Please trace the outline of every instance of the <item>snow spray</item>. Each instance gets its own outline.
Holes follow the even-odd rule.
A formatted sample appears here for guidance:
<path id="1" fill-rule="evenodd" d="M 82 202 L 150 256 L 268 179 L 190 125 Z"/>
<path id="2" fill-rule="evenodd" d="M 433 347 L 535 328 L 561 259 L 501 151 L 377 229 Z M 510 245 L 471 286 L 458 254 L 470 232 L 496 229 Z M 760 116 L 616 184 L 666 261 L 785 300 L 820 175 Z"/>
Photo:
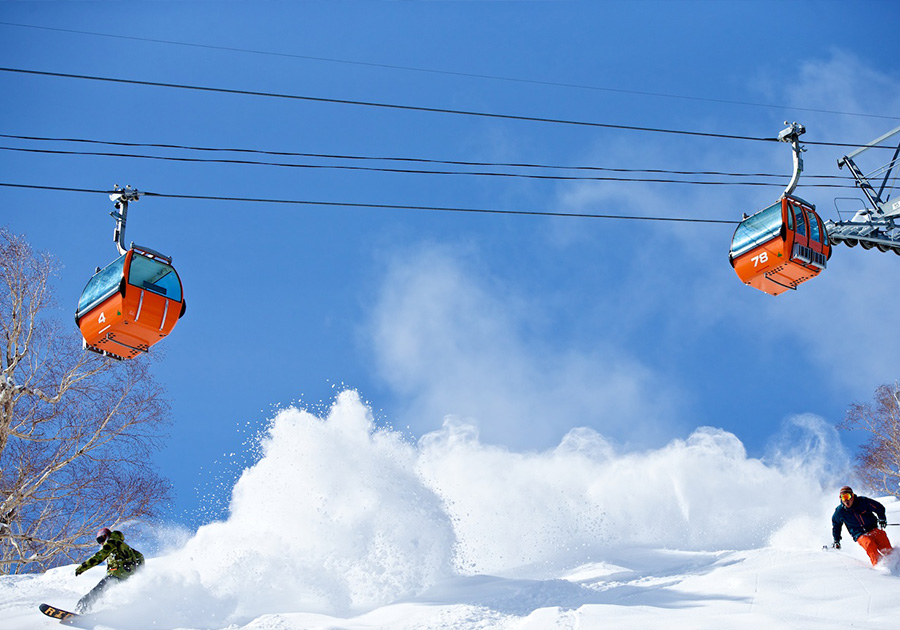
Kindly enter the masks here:
<path id="1" fill-rule="evenodd" d="M 821 450 L 811 449 L 810 462 L 795 452 L 766 461 L 749 457 L 737 436 L 708 426 L 652 451 L 621 453 L 599 433 L 585 428 L 572 429 L 557 447 L 543 452 L 518 452 L 481 442 L 474 426 L 448 419 L 441 428 L 414 443 L 394 431 L 376 427 L 370 411 L 353 390 L 340 393 L 324 418 L 292 407 L 277 414 L 262 439 L 260 460 L 245 470 L 232 489 L 228 519 L 203 526 L 179 551 L 150 561 L 144 571 L 115 590 L 118 607 L 126 604 L 131 614 L 143 606 L 159 628 L 223 626 L 268 613 L 300 611 L 346 616 L 411 597 L 454 575 L 490 574 L 515 578 L 595 562 L 641 547 L 715 551 L 763 546 L 787 521 L 801 514 L 816 520 L 822 512 Z"/>

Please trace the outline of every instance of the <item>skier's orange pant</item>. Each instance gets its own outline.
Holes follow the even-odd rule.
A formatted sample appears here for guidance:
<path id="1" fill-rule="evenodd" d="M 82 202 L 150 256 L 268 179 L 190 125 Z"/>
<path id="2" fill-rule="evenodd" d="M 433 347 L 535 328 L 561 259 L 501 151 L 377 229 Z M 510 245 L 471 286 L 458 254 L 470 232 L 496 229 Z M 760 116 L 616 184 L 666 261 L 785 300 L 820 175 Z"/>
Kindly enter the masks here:
<path id="1" fill-rule="evenodd" d="M 888 538 L 884 530 L 879 529 L 875 529 L 861 536 L 856 541 L 861 545 L 868 555 L 872 564 L 874 565 L 890 552 L 892 548 Z"/>

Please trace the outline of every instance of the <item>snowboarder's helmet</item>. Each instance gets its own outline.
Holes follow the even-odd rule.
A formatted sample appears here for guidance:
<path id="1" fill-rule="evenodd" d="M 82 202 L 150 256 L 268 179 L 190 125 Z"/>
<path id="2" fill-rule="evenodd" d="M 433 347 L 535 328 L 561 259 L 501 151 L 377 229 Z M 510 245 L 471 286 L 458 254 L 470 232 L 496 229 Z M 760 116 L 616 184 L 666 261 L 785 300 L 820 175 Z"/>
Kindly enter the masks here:
<path id="1" fill-rule="evenodd" d="M 97 532 L 97 540 L 98 544 L 103 544 L 107 539 L 110 536 L 111 532 L 109 529 L 104 527 Z"/>
<path id="2" fill-rule="evenodd" d="M 840 489 L 839 494 L 842 495 L 846 493 L 847 494 L 853 495 L 854 494 L 852 488 L 848 486 L 845 486 Z"/>

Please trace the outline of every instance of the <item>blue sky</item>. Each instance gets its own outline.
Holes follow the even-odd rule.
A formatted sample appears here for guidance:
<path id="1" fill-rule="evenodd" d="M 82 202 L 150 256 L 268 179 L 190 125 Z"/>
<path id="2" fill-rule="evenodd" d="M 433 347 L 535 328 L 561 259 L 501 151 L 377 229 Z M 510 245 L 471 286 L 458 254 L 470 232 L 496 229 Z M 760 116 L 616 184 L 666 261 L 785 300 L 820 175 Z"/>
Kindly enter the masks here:
<path id="1" fill-rule="evenodd" d="M 233 475 L 253 453 L 247 444 L 280 406 L 329 404 L 343 386 L 357 389 L 380 421 L 420 438 L 454 416 L 475 422 L 484 441 L 517 450 L 551 449 L 572 428 L 590 426 L 627 450 L 656 447 L 706 424 L 736 433 L 752 456 L 765 456 L 794 416 L 810 414 L 837 424 L 851 402 L 868 400 L 876 386 L 900 378 L 900 341 L 890 323 L 900 307 L 897 285 L 900 257 L 838 246 L 824 275 L 776 299 L 741 285 L 727 261 L 733 225 L 468 213 L 388 208 L 411 206 L 730 220 L 770 205 L 784 190 L 781 178 L 766 186 L 679 184 L 389 172 L 383 169 L 458 170 L 585 176 L 585 171 L 500 168 L 509 163 L 789 175 L 790 149 L 774 143 L 136 85 L 0 72 L 0 134 L 351 156 L 488 163 L 478 169 L 409 162 L 288 157 L 1 139 L 2 147 L 303 163 L 305 168 L 0 151 L 0 183 L 105 191 L 117 183 L 160 194 L 311 201 L 303 205 L 145 197 L 129 211 L 128 239 L 172 255 L 184 283 L 188 314 L 158 348 L 156 374 L 167 389 L 173 412 L 170 438 L 157 461 L 178 495 L 168 518 L 193 526 L 214 514 Z M 900 11 L 892 2 L 587 2 L 0 3 L 0 65 L 9 68 L 426 108 L 754 137 L 774 137 L 790 119 L 807 125 L 806 175 L 841 175 L 835 161 L 851 149 L 812 142 L 865 143 L 900 124 L 900 78 L 890 42 Z M 114 259 L 112 205 L 105 195 L 0 186 L 3 223 L 64 264 L 57 282 L 61 318 L 68 319 L 93 269 Z M 802 177 L 797 193 L 834 219 L 834 197 L 860 197 L 856 190 L 819 187 Z"/>

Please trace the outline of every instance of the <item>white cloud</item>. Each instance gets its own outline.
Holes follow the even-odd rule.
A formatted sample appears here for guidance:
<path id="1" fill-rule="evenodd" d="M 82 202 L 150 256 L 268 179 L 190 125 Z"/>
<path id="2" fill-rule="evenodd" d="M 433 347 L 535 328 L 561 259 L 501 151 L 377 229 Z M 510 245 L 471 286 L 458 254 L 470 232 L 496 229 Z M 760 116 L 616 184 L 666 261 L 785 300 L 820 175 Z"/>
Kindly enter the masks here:
<path id="1" fill-rule="evenodd" d="M 508 290 L 488 274 L 474 269 L 468 257 L 446 246 L 426 248 L 396 257 L 390 265 L 373 317 L 373 336 L 377 362 L 386 382 L 409 403 L 403 417 L 416 430 L 431 430 L 447 415 L 474 421 L 487 441 L 519 446 L 547 446 L 573 426 L 590 426 L 616 438 L 626 436 L 638 442 L 658 437 L 656 430 L 671 419 L 678 399 L 652 370 L 606 339 L 587 347 L 564 347 L 528 332 L 532 324 L 544 317 L 541 304 Z"/>
<path id="2" fill-rule="evenodd" d="M 632 325 L 666 327 L 683 339 L 704 340 L 711 327 L 720 325 L 736 336 L 735 357 L 750 356 L 778 349 L 812 368 L 803 378 L 823 380 L 854 398 L 869 396 L 876 385 L 896 379 L 900 371 L 900 337 L 884 325 L 900 310 L 900 258 L 891 254 L 837 246 L 825 273 L 794 291 L 772 299 L 740 285 L 726 258 L 733 227 L 635 223 L 633 248 L 621 261 L 620 273 L 629 279 L 621 297 L 631 305 Z M 828 58 L 802 61 L 768 99 L 787 104 L 780 117 L 793 117 L 807 126 L 805 168 L 796 194 L 815 204 L 823 218 L 838 219 L 834 206 L 835 197 L 863 197 L 859 191 L 817 187 L 810 174 L 849 175 L 837 168 L 837 160 L 854 148 L 817 145 L 813 142 L 867 143 L 897 125 L 897 121 L 867 116 L 840 116 L 816 110 L 889 114 L 900 111 L 900 90 L 896 78 L 877 72 L 852 54 L 836 51 Z M 561 187 L 560 197 L 566 210 L 736 220 L 776 200 L 784 186 L 670 186 L 603 183 L 582 183 Z M 739 172 L 790 174 L 791 154 L 788 145 L 697 140 L 675 142 L 667 138 L 652 138 L 638 144 L 597 144 L 586 161 L 605 164 Z M 870 151 L 859 159 L 873 169 L 888 159 L 887 153 Z M 781 128 L 780 124 L 750 132 L 743 123 L 747 135 L 774 136 Z M 760 109 L 757 124 L 769 124 L 774 113 Z M 723 119 L 715 132 L 735 128 Z"/>
<path id="3" fill-rule="evenodd" d="M 855 397 L 868 397 L 877 385 L 894 380 L 900 373 L 900 337 L 892 332 L 888 323 L 900 309 L 900 258 L 891 254 L 840 245 L 835 248 L 827 270 L 821 276 L 801 287 L 787 304 L 771 305 L 768 311 L 770 322 L 779 321 L 780 336 L 798 339 L 834 385 L 845 388 Z M 797 79 L 788 85 L 787 96 L 795 106 L 878 114 L 896 114 L 900 109 L 900 87 L 896 79 L 876 71 L 851 54 L 837 51 L 828 59 L 807 61 L 800 66 Z M 867 117 L 808 114 L 806 139 L 866 144 L 896 126 L 898 121 Z M 836 160 L 854 148 L 810 146 L 805 156 L 807 171 L 849 176 L 846 170 L 838 170 Z M 864 198 L 859 190 L 821 189 L 799 190 L 801 196 L 809 195 L 823 218 L 838 219 L 834 204 L 835 197 Z M 860 167 L 868 172 L 890 159 L 886 151 L 869 151 L 858 158 Z"/>
<path id="4" fill-rule="evenodd" d="M 520 273 L 511 286 L 487 252 L 444 243 L 396 253 L 387 267 L 373 311 L 371 332 L 377 368 L 405 406 L 400 419 L 419 432 L 431 430 L 447 415 L 476 421 L 484 440 L 516 446 L 547 446 L 571 427 L 590 426 L 615 439 L 657 441 L 685 430 L 687 405 L 704 405 L 703 396 L 734 397 L 734 384 L 757 382 L 760 371 L 782 370 L 783 381 L 768 375 L 767 385 L 784 382 L 784 414 L 800 413 L 828 387 L 846 391 L 842 398 L 865 398 L 878 385 L 900 374 L 900 339 L 883 326 L 900 307 L 900 293 L 891 283 L 899 264 L 894 255 L 837 247 L 826 273 L 791 293 L 773 299 L 741 285 L 726 259 L 733 227 L 647 222 L 546 220 L 541 238 L 528 243 L 539 257 L 578 261 L 578 281 L 550 295 L 530 292 Z M 765 206 L 782 193 L 784 184 L 769 187 L 664 185 L 605 182 L 560 184 L 551 206 L 569 212 L 732 219 Z M 572 163 L 790 174 L 790 147 L 772 143 L 736 143 L 665 137 L 642 137 L 639 143 L 616 140 L 579 149 Z M 837 54 L 830 60 L 805 62 L 780 98 L 798 108 L 864 111 L 863 86 L 887 109 L 900 110 L 900 92 L 886 77 L 873 73 L 851 56 Z M 870 140 L 884 131 L 884 120 L 802 112 L 808 140 Z M 805 156 L 807 174 L 837 174 L 836 161 L 842 149 L 811 144 Z M 800 193 L 829 217 L 834 192 L 801 179 Z M 766 127 L 751 135 L 776 135 L 786 114 L 760 109 L 755 120 Z M 561 304 L 577 305 L 578 332 L 552 330 L 563 321 Z M 755 418 L 753 431 L 775 431 L 782 417 Z M 788 393 L 790 374 L 807 390 L 803 396 Z M 727 366 L 728 377 L 716 375 L 708 365 Z M 733 128 L 722 120 L 719 131 Z"/>

